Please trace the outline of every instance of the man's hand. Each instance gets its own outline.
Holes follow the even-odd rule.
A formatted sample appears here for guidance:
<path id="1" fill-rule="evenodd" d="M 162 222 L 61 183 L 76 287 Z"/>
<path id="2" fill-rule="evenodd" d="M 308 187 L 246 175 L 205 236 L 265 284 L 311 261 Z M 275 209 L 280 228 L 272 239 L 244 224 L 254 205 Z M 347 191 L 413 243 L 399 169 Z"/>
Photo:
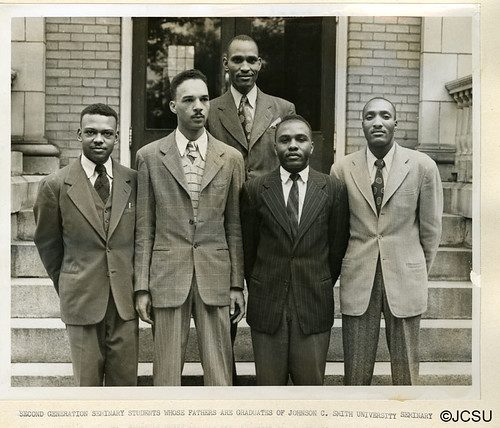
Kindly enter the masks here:
<path id="1" fill-rule="evenodd" d="M 244 296 L 242 290 L 238 289 L 230 289 L 230 315 L 234 315 L 236 305 L 238 305 L 240 309 L 240 313 L 231 323 L 238 323 L 242 319 L 245 314 L 245 301 Z"/>
<path id="2" fill-rule="evenodd" d="M 147 323 L 153 325 L 154 322 L 151 316 L 151 312 L 152 306 L 151 301 L 151 297 L 149 292 L 143 290 L 136 292 L 135 301 L 135 308 L 141 319 L 142 320 Z"/>

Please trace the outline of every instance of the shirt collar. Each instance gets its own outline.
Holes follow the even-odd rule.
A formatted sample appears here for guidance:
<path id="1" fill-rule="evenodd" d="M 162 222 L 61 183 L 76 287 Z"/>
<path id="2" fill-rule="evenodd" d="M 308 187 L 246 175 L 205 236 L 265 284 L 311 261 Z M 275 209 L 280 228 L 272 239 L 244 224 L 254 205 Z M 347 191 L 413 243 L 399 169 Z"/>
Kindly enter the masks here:
<path id="1" fill-rule="evenodd" d="M 95 169 L 96 165 L 94 162 L 89 159 L 82 153 L 81 158 L 81 164 L 87 177 L 88 178 L 89 178 L 95 173 Z M 107 175 L 111 178 L 113 178 L 112 161 L 110 156 L 107 161 L 104 164 L 106 171 Z"/>
<path id="2" fill-rule="evenodd" d="M 291 173 L 286 170 L 281 166 L 280 167 L 280 176 L 282 183 L 282 184 L 286 184 L 286 182 L 291 179 L 290 178 Z M 298 173 L 300 177 L 301 180 L 305 183 L 307 183 L 309 174 L 309 165 L 303 169 L 303 170 Z"/>
<path id="3" fill-rule="evenodd" d="M 255 84 L 251 90 L 250 90 L 246 96 L 251 107 L 254 109 L 256 108 L 257 91 L 257 87 Z M 235 103 L 237 108 L 239 107 L 241 100 L 241 99 L 243 95 L 238 91 L 231 85 L 230 89 Z"/>
<path id="4" fill-rule="evenodd" d="M 387 154 L 386 154 L 383 159 L 388 173 L 389 172 L 391 168 L 392 163 L 394 156 L 395 149 L 396 143 L 394 142 L 391 148 Z M 374 167 L 375 162 L 377 159 L 373 154 L 367 146 L 366 153 L 367 159 L 367 163 L 370 169 Z"/>
<path id="5" fill-rule="evenodd" d="M 187 139 L 177 127 L 175 133 L 175 140 L 181 157 L 185 155 L 187 145 L 190 140 Z M 208 136 L 206 130 L 204 130 L 201 136 L 196 140 L 194 140 L 197 144 L 199 152 L 203 160 L 206 160 L 206 156 L 208 141 Z"/>

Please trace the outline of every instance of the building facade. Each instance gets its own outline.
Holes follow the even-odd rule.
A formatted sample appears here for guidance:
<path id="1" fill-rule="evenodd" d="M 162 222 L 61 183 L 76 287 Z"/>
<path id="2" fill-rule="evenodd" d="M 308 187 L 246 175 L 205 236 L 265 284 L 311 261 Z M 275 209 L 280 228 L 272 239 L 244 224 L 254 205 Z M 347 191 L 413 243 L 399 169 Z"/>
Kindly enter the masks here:
<path id="1" fill-rule="evenodd" d="M 100 102 L 111 105 L 119 113 L 120 142 L 113 155 L 123 164 L 133 167 L 135 154 L 139 147 L 172 131 L 176 122 L 168 108 L 168 81 L 181 70 L 196 67 L 207 74 L 212 99 L 228 88 L 221 60 L 226 43 L 236 34 L 247 33 L 257 40 L 264 63 L 257 83 L 262 90 L 294 101 L 298 112 L 312 123 L 315 148 L 312 166 L 327 173 L 333 161 L 366 145 L 361 126 L 361 112 L 366 101 L 375 96 L 384 96 L 396 104 L 398 124 L 396 139 L 401 145 L 425 152 L 438 162 L 445 192 L 444 231 L 440 250 L 431 275 L 430 304 L 423 323 L 423 382 L 430 384 L 471 384 L 471 290 L 469 275 L 472 265 L 472 150 L 473 123 L 472 118 L 472 44 L 473 22 L 471 17 L 366 16 L 362 17 L 178 18 L 58 17 L 12 19 L 11 165 L 12 283 L 12 341 L 13 385 L 63 385 L 70 382 L 69 350 L 54 343 L 66 343 L 63 325 L 58 322 L 58 300 L 45 274 L 32 241 L 34 226 L 32 208 L 40 178 L 78 158 L 81 149 L 76 137 L 81 111 L 89 103 Z M 339 327 L 333 329 L 327 383 L 341 384 L 342 351 Z M 242 327 L 235 357 L 245 374 L 252 357 L 248 327 Z M 198 383 L 199 362 L 192 337 L 186 382 Z M 387 350 L 381 347 L 378 362 L 381 372 L 376 382 L 388 384 Z M 141 350 L 144 383 L 149 383 L 151 350 Z M 64 370 L 54 365 L 54 376 L 39 375 L 40 364 L 67 363 Z M 143 345 L 151 343 L 150 331 L 144 327 L 141 331 Z M 455 345 L 448 347 L 439 346 L 443 340 Z"/>

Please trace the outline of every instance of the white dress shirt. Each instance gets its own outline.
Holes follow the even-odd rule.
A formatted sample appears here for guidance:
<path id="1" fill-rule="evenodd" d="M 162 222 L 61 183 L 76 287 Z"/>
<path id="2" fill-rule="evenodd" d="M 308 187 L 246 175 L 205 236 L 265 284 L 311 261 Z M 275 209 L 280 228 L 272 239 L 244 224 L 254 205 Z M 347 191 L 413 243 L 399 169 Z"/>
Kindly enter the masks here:
<path id="1" fill-rule="evenodd" d="M 250 112 L 252 117 L 252 120 L 255 116 L 256 103 L 257 95 L 257 87 L 255 84 L 252 89 L 246 94 L 250 108 Z M 230 90 L 231 92 L 237 109 L 238 109 L 243 95 L 239 92 L 232 86 L 231 85 Z"/>
<path id="2" fill-rule="evenodd" d="M 191 141 L 186 138 L 178 128 L 176 128 L 175 133 L 175 139 L 181 158 L 186 156 L 186 150 L 188 142 Z M 200 154 L 202 159 L 206 161 L 206 156 L 208 141 L 208 135 L 205 129 L 201 136 L 196 140 L 191 140 L 197 143 L 198 151 Z"/>
<path id="3" fill-rule="evenodd" d="M 90 181 L 93 187 L 95 184 L 98 174 L 95 170 L 96 164 L 88 158 L 82 153 L 80 160 L 85 173 L 87 177 Z M 107 176 L 110 186 L 110 195 L 111 193 L 113 180 L 112 161 L 110 156 L 104 164 L 106 171 Z"/>
<path id="4" fill-rule="evenodd" d="M 299 224 L 300 220 L 305 197 L 306 192 L 307 188 L 307 184 L 309 173 L 309 166 L 306 166 L 303 170 L 298 173 L 300 177 L 297 181 L 299 196 L 298 219 Z M 280 176 L 282 184 L 283 191 L 285 203 L 285 207 L 288 200 L 289 195 L 293 182 L 290 178 L 291 173 L 287 171 L 280 165 Z"/>
<path id="5" fill-rule="evenodd" d="M 383 159 L 385 164 L 385 165 L 382 169 L 382 176 L 385 184 L 387 183 L 388 175 L 391 168 L 395 150 L 395 143 L 387 153 Z M 372 184 L 374 182 L 377 168 L 375 165 L 375 162 L 377 159 L 373 154 L 367 146 L 366 152 L 368 168 Z"/>

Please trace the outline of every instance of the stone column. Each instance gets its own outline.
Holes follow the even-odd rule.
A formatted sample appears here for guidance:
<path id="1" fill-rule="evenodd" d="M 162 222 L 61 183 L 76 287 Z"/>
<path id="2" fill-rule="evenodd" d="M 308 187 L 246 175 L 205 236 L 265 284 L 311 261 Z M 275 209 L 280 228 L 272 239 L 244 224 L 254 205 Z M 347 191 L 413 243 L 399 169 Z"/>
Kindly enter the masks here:
<path id="1" fill-rule="evenodd" d="M 45 70 L 46 62 L 45 25 L 44 18 L 12 18 L 12 58 L 11 67 L 16 76 L 12 83 L 11 122 L 11 152 L 21 152 L 23 156 L 23 174 L 47 174 L 59 168 L 59 149 L 47 141 L 45 137 Z"/>

